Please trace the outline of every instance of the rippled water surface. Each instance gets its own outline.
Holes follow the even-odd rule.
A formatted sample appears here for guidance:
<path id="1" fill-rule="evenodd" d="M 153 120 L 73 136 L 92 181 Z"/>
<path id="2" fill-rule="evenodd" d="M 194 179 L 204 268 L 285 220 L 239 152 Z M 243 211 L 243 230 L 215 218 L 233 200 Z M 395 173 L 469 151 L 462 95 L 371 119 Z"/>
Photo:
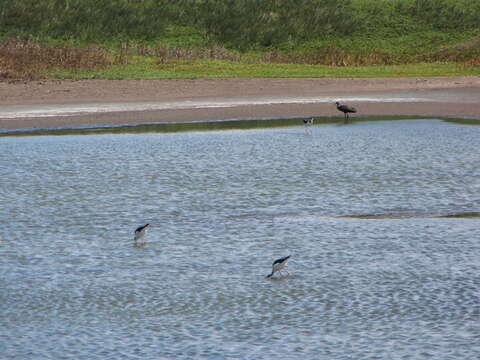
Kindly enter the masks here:
<path id="1" fill-rule="evenodd" d="M 0 237 L 0 346 L 2 359 L 334 359 L 479 359 L 480 351 L 480 127 L 425 120 L 316 125 L 309 134 L 301 127 L 203 132 L 0 138 Z M 267 281 L 273 259 L 290 254 L 289 276 Z M 151 224 L 144 247 L 133 246 L 133 229 L 147 222 Z"/>

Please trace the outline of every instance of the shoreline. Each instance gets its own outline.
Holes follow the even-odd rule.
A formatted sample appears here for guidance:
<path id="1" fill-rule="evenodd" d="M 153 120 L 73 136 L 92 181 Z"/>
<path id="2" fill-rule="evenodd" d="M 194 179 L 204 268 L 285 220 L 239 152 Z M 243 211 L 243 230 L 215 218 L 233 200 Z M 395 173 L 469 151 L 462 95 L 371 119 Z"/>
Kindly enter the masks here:
<path id="1" fill-rule="evenodd" d="M 334 100 L 344 101 L 358 108 L 358 116 L 374 116 L 391 115 L 480 119 L 480 76 L 465 77 L 401 78 L 315 78 L 295 79 L 285 78 L 260 79 L 256 78 L 157 80 L 50 80 L 25 83 L 0 83 L 0 131 L 7 132 L 25 129 L 35 130 L 52 128 L 101 127 L 129 125 L 198 122 L 267 118 L 343 116 L 335 107 Z"/>

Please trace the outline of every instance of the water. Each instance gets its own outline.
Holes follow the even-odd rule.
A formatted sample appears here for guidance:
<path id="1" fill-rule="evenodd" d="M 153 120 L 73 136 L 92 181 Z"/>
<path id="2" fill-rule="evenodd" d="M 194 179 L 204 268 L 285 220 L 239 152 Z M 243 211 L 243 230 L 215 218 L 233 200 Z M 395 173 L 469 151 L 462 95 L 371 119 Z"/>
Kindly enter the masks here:
<path id="1" fill-rule="evenodd" d="M 475 359 L 480 357 L 480 182 L 480 127 L 426 120 L 316 125 L 308 135 L 302 127 L 202 132 L 0 138 L 1 199 L 0 222 L 0 359 L 319 359 Z M 265 280 L 274 259 L 291 253 L 289 277 Z M 149 221 L 146 246 L 133 246 L 133 229 Z"/>

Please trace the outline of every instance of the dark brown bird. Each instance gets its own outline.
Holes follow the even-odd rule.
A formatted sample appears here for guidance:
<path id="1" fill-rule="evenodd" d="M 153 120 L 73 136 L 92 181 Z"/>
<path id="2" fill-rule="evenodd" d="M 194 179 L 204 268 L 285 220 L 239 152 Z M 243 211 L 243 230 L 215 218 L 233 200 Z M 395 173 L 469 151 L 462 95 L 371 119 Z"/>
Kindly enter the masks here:
<path id="1" fill-rule="evenodd" d="M 340 111 L 344 113 L 345 118 L 345 122 L 347 122 L 349 118 L 348 112 L 349 113 L 355 113 L 358 111 L 353 107 L 349 106 L 342 104 L 341 104 L 338 102 L 336 102 L 337 109 Z"/>

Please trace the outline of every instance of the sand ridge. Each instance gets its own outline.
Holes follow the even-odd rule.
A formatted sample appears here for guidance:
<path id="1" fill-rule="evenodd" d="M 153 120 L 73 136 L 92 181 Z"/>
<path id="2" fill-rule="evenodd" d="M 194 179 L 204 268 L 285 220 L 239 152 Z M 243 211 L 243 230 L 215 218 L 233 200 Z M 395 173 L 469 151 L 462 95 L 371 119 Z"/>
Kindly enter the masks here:
<path id="1" fill-rule="evenodd" d="M 480 119 L 480 76 L 459 77 L 372 78 L 234 78 L 159 80 L 50 80 L 27 82 L 0 82 L 0 109 L 10 106 L 23 106 L 92 104 L 99 103 L 174 102 L 202 101 L 206 99 L 254 99 L 260 97 L 297 97 L 328 96 L 340 98 L 355 96 L 381 97 L 390 94 L 394 97 L 406 93 L 413 97 L 427 97 L 422 101 L 401 101 L 397 102 L 373 101 L 357 101 L 351 105 L 357 106 L 361 115 L 409 115 L 463 117 Z M 307 103 L 249 104 L 242 100 L 242 105 L 225 107 L 172 109 L 133 111 L 106 111 L 99 113 L 88 113 L 71 116 L 34 117 L 14 119 L 0 118 L 0 129 L 60 127 L 137 123 L 202 121 L 245 118 L 257 118 L 291 116 L 320 116 L 339 115 L 333 103 Z"/>

